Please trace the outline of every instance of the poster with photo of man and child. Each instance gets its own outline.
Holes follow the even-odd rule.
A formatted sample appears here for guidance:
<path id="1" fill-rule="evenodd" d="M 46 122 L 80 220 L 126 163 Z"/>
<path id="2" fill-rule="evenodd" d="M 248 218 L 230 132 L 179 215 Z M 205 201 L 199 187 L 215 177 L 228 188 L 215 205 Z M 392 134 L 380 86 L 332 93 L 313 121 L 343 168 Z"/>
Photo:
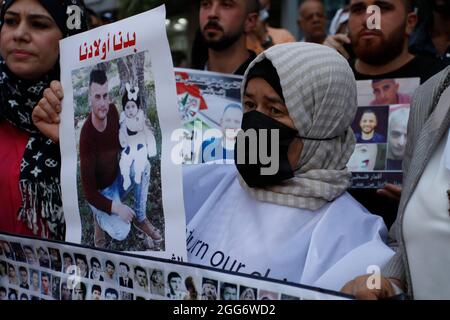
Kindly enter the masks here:
<path id="1" fill-rule="evenodd" d="M 169 140 L 172 132 L 181 126 L 177 112 L 176 90 L 168 43 L 164 27 L 165 15 L 164 6 L 140 15 L 64 40 L 61 44 L 62 83 L 65 93 L 63 104 L 61 132 L 61 146 L 63 161 L 62 187 L 67 223 L 66 241 L 109 250 L 138 252 L 168 258 L 185 256 L 184 206 L 182 201 L 170 201 L 170 199 L 182 199 L 181 169 L 170 158 L 174 142 Z M 150 20 L 152 27 L 142 29 Z M 153 43 L 159 44 L 156 49 Z"/>
<path id="2" fill-rule="evenodd" d="M 420 84 L 420 78 L 402 78 L 398 79 L 380 79 L 357 81 L 358 101 L 358 109 L 352 127 L 356 140 L 355 150 L 347 165 L 353 175 L 352 188 L 382 188 L 386 182 L 393 183 L 398 185 L 402 183 L 402 165 L 407 139 L 407 129 L 411 99 L 415 90 Z"/>

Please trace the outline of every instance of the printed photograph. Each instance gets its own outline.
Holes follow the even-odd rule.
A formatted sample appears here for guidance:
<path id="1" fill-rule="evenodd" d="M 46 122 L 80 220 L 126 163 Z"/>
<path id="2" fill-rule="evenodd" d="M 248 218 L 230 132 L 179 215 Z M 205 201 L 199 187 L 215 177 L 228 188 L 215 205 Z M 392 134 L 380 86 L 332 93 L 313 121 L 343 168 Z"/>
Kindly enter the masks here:
<path id="1" fill-rule="evenodd" d="M 218 281 L 213 279 L 205 278 L 203 278 L 202 281 L 201 296 L 201 300 L 218 300 L 219 295 L 218 294 Z"/>
<path id="2" fill-rule="evenodd" d="M 78 166 L 77 177 L 79 193 L 78 197 L 82 228 L 82 244 L 100 248 L 122 251 L 165 251 L 165 223 L 161 191 L 161 133 L 156 104 L 155 87 L 149 53 L 145 51 L 89 67 L 85 67 L 72 72 L 72 84 L 74 92 L 75 127 L 78 155 Z"/>
<path id="3" fill-rule="evenodd" d="M 397 104 L 410 104 L 413 93 L 420 85 L 420 78 L 400 78 L 398 79 L 383 79 L 365 80 L 357 81 L 358 102 L 358 106 L 381 106 Z"/>
<path id="4" fill-rule="evenodd" d="M 381 106 L 376 108 L 368 107 L 359 107 L 352 125 L 352 128 L 354 132 L 357 143 L 386 143 L 387 141 L 388 120 L 389 114 L 389 106 Z"/>
<path id="5" fill-rule="evenodd" d="M 132 289 L 134 287 L 133 282 L 133 278 L 132 273 L 130 267 L 127 263 L 123 262 L 120 262 L 118 266 L 119 284 L 120 286 Z"/>
<path id="6" fill-rule="evenodd" d="M 355 149 L 347 165 L 348 169 L 352 172 L 363 172 L 382 171 L 386 170 L 386 144 L 356 144 Z"/>
<path id="7" fill-rule="evenodd" d="M 410 105 L 390 105 L 389 124 L 388 134 L 387 157 L 387 167 L 386 169 L 391 171 L 396 170 L 402 171 L 402 163 L 405 151 L 406 144 L 407 140 L 407 132 L 408 122 L 410 110 Z"/>
<path id="8" fill-rule="evenodd" d="M 135 290 L 148 292 L 149 290 L 149 286 L 148 275 L 146 269 L 139 265 L 135 266 L 134 266 L 133 270 L 134 276 L 134 288 Z"/>
<path id="9" fill-rule="evenodd" d="M 48 252 L 46 248 L 41 246 L 36 249 L 39 265 L 44 268 L 50 268 L 50 258 Z"/>
<path id="10" fill-rule="evenodd" d="M 221 282 L 220 289 L 220 296 L 221 300 L 238 300 L 238 289 L 236 284 L 234 284 L 226 282 Z"/>
<path id="11" fill-rule="evenodd" d="M 155 294 L 153 295 L 165 296 L 165 289 L 164 274 L 163 270 L 159 269 L 151 269 L 149 270 L 150 276 L 150 293 Z"/>
<path id="12" fill-rule="evenodd" d="M 3 250 L 3 254 L 5 257 L 5 258 L 13 260 L 15 259 L 14 254 L 14 253 L 10 244 L 6 241 L 0 241 L 0 245 L 2 246 Z"/>
<path id="13" fill-rule="evenodd" d="M 30 290 L 32 293 L 39 294 L 40 292 L 40 283 L 41 281 L 40 276 L 40 272 L 34 269 L 30 269 L 29 271 L 30 277 Z"/>
<path id="14" fill-rule="evenodd" d="M 59 272 L 62 270 L 62 262 L 60 253 L 59 249 L 53 248 L 48 248 L 48 250 L 50 257 L 50 266 L 52 270 Z"/>
<path id="15" fill-rule="evenodd" d="M 21 244 L 16 242 L 11 242 L 10 244 L 13 251 L 14 252 L 15 260 L 19 262 L 26 262 L 26 258 Z"/>
<path id="16" fill-rule="evenodd" d="M 243 112 L 240 99 L 240 90 L 242 77 L 221 74 L 203 71 L 176 69 L 176 82 L 180 116 L 187 134 L 183 152 L 184 163 L 234 163 L 234 148 L 236 135 L 241 126 Z"/>
<path id="17" fill-rule="evenodd" d="M 259 293 L 258 300 L 278 300 L 279 295 L 278 293 L 265 290 L 259 290 Z"/>
<path id="18" fill-rule="evenodd" d="M 172 271 L 167 276 L 167 291 L 166 296 L 168 299 L 175 300 L 182 300 L 186 298 L 187 292 L 186 286 L 180 273 Z"/>
<path id="19" fill-rule="evenodd" d="M 239 289 L 239 300 L 256 300 L 257 298 L 257 290 L 258 289 L 249 287 L 243 286 L 241 285 Z"/>
<path id="20" fill-rule="evenodd" d="M 35 253 L 33 246 L 29 245 L 24 245 L 23 248 L 24 253 L 26 257 L 27 263 L 32 266 L 38 266 L 39 264 L 39 262 Z"/>
<path id="21" fill-rule="evenodd" d="M 115 286 L 116 285 L 118 284 L 118 273 L 116 269 L 116 263 L 111 260 L 108 259 L 104 261 L 104 279 L 105 283 L 108 283 Z"/>

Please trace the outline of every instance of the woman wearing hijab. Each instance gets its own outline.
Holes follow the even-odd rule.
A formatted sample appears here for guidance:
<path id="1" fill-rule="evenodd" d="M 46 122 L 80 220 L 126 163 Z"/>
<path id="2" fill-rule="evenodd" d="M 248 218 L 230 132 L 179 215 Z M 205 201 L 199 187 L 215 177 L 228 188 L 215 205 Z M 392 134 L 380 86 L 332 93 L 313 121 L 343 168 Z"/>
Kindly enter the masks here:
<path id="1" fill-rule="evenodd" d="M 261 54 L 251 63 L 244 77 L 242 99 L 244 110 L 241 135 L 256 130 L 256 145 L 266 147 L 273 160 L 278 158 L 278 169 L 265 176 L 260 169 L 269 170 L 272 165 L 260 157 L 256 164 L 249 164 L 250 143 L 240 147 L 239 136 L 235 153 L 237 172 L 233 166 L 207 166 L 199 165 L 186 167 L 184 173 L 185 205 L 187 213 L 187 246 L 189 262 L 245 273 L 337 290 L 361 270 L 369 271 L 383 266 L 394 253 L 383 243 L 387 236 L 387 230 L 381 218 L 370 214 L 345 191 L 350 185 L 351 174 L 345 167 L 354 149 L 355 138 L 350 127 L 356 112 L 356 85 L 352 71 L 343 57 L 326 47 L 308 43 L 294 43 L 274 46 Z M 279 143 L 267 143 L 260 129 L 267 129 L 269 139 L 278 132 Z"/>
<path id="2" fill-rule="evenodd" d="M 68 6 L 75 5 L 82 9 L 82 2 L 78 0 L 5 0 L 0 15 L 0 139 L 0 230 L 12 233 L 56 239 L 63 239 L 65 234 L 65 224 L 61 201 L 60 178 L 60 159 L 59 146 L 43 135 L 32 122 L 32 111 L 44 94 L 44 89 L 50 86 L 51 81 L 59 79 L 59 40 L 87 29 L 83 14 L 80 28 L 71 30 L 67 28 Z"/>

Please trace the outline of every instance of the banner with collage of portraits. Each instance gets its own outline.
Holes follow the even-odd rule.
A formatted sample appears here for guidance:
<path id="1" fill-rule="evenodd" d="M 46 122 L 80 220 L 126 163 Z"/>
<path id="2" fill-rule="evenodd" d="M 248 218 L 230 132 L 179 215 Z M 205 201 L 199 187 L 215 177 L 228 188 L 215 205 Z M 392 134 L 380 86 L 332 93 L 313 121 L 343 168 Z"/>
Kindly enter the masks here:
<path id="1" fill-rule="evenodd" d="M 0 300 L 151 300 L 306 300 L 340 300 L 350 298 L 337 292 L 247 276 L 242 276 L 181 262 L 126 254 L 101 251 L 82 246 L 0 234 Z"/>
<path id="2" fill-rule="evenodd" d="M 347 165 L 353 175 L 352 182 L 352 188 L 382 188 L 387 182 L 399 185 L 402 183 L 402 162 L 405 150 L 407 133 L 407 128 L 411 99 L 415 90 L 420 84 L 420 78 L 401 78 L 397 79 L 382 79 L 357 81 L 358 101 L 358 109 L 352 126 L 356 139 L 355 150 Z"/>
<path id="3" fill-rule="evenodd" d="M 214 163 L 223 164 L 233 164 L 235 139 L 238 131 L 241 127 L 242 116 L 241 95 L 241 85 L 243 77 L 212 72 L 176 68 L 175 72 L 178 101 L 178 109 L 184 128 L 183 146 L 180 150 L 184 164 Z"/>
<path id="4" fill-rule="evenodd" d="M 174 163 L 171 157 L 175 143 L 171 139 L 171 134 L 182 126 L 177 111 L 176 87 L 169 45 L 165 28 L 165 7 L 161 6 L 153 10 L 64 39 L 60 42 L 61 62 L 61 82 L 64 89 L 64 97 L 61 117 L 60 140 L 62 159 L 62 192 L 67 229 L 65 241 L 103 249 L 132 252 L 166 258 L 186 256 L 185 229 L 181 166 Z"/>

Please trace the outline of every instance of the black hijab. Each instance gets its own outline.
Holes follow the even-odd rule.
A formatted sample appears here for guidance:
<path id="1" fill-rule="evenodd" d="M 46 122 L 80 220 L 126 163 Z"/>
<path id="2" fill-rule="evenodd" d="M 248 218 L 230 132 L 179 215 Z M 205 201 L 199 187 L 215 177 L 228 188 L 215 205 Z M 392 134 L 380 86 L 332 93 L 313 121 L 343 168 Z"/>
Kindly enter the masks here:
<path id="1" fill-rule="evenodd" d="M 21 79 L 11 72 L 2 57 L 0 57 L 0 121 L 6 120 L 15 126 L 28 132 L 30 137 L 21 162 L 19 184 L 22 200 L 21 208 L 18 213 L 18 219 L 24 221 L 31 230 L 38 236 L 60 240 L 64 239 L 65 233 L 65 221 L 62 207 L 60 181 L 60 156 L 59 145 L 55 144 L 49 139 L 42 135 L 34 125 L 31 118 L 32 111 L 42 97 L 44 89 L 48 87 L 51 81 L 60 79 L 59 59 L 53 68 L 38 80 L 33 81 Z M 64 38 L 87 30 L 87 25 L 84 10 L 84 6 L 81 0 L 36 0 L 45 8 L 52 17 L 61 31 Z M 69 29 L 74 23 L 67 23 L 69 19 L 68 6 L 77 6 L 81 13 L 81 22 L 78 28 Z M 6 0 L 3 4 L 0 14 L 0 31 L 2 28 L 6 11 L 16 0 Z M 41 229 L 41 235 L 36 233 Z"/>

